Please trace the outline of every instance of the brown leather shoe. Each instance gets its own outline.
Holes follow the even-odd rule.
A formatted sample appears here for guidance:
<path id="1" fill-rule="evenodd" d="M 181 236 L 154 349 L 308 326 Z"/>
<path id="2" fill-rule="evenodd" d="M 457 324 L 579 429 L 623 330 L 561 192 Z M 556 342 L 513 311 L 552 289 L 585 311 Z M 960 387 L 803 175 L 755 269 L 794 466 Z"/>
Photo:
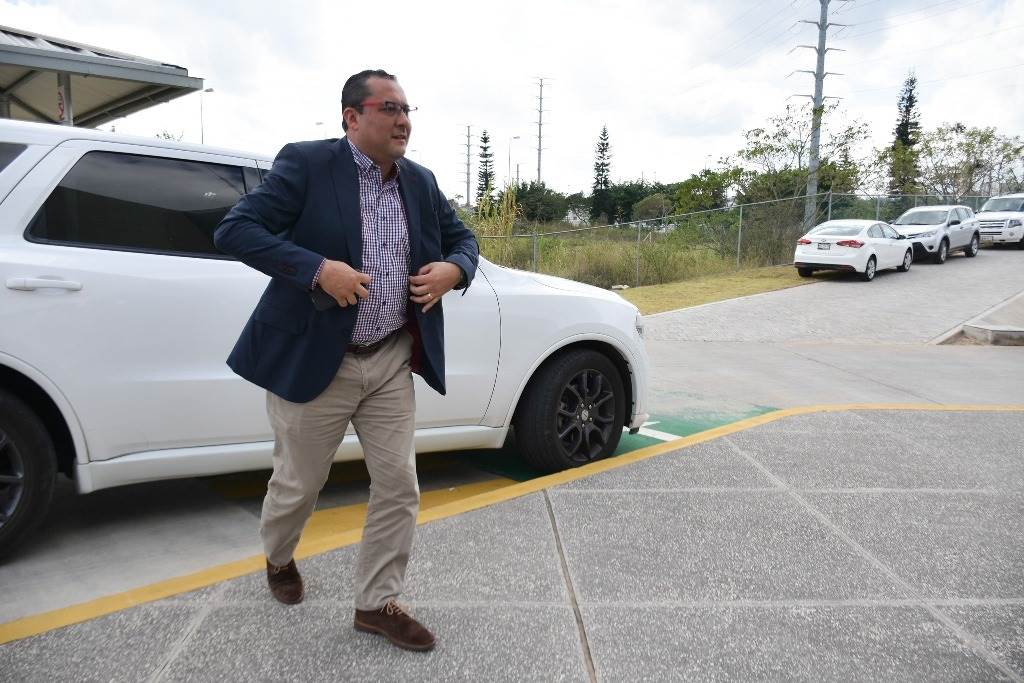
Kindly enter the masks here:
<path id="1" fill-rule="evenodd" d="M 419 651 L 431 650 L 435 646 L 436 640 L 433 634 L 409 615 L 396 601 L 391 599 L 380 610 L 355 610 L 354 626 L 356 630 L 383 635 L 397 646 L 408 650 Z"/>
<path id="2" fill-rule="evenodd" d="M 304 593 L 303 583 L 293 558 L 287 565 L 278 567 L 272 564 L 267 559 L 267 576 L 270 589 L 274 597 L 280 602 L 286 604 L 296 604 L 302 601 Z"/>

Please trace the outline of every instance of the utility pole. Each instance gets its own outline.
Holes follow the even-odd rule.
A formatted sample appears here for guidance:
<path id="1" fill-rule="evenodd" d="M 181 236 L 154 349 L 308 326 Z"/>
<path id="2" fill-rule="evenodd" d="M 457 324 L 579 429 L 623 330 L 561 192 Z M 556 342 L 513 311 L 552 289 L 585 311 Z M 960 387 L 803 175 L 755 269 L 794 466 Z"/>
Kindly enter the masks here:
<path id="1" fill-rule="evenodd" d="M 813 74 L 815 78 L 813 101 L 811 138 L 809 154 L 808 177 L 806 193 L 804 221 L 805 226 L 808 230 L 813 224 L 816 212 L 816 197 L 818 186 L 820 132 L 824 99 L 836 99 L 823 96 L 824 80 L 827 75 L 843 75 L 825 71 L 825 53 L 838 48 L 826 48 L 828 27 L 843 26 L 846 24 L 828 23 L 828 11 L 830 0 L 819 0 L 820 14 L 819 21 L 801 20 L 801 22 L 818 26 L 818 40 L 816 46 L 800 45 L 796 47 L 816 50 L 816 67 L 814 71 L 804 70 L 798 71 Z"/>
<path id="2" fill-rule="evenodd" d="M 471 196 L 470 191 L 471 177 L 470 173 L 471 165 L 471 125 L 466 125 L 466 141 L 465 145 L 466 153 L 465 169 L 466 183 L 465 205 L 468 209 L 471 205 Z"/>
<path id="3" fill-rule="evenodd" d="M 537 140 L 537 179 L 538 185 L 541 181 L 542 155 L 542 136 L 543 114 L 544 113 L 543 104 L 544 77 L 538 77 L 539 81 L 538 114 L 538 119 L 537 123 L 538 127 Z"/>

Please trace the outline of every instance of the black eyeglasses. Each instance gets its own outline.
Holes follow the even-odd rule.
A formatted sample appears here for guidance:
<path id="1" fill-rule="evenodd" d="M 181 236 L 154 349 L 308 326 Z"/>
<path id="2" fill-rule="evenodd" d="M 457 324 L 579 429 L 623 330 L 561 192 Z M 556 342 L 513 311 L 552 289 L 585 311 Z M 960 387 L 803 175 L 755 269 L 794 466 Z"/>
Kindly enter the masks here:
<path id="1" fill-rule="evenodd" d="M 380 101 L 368 100 L 360 103 L 359 107 L 375 105 L 379 107 L 378 111 L 392 117 L 397 116 L 399 111 L 403 112 L 407 116 L 418 109 L 417 107 L 412 107 L 407 104 L 400 103 L 392 101 Z"/>

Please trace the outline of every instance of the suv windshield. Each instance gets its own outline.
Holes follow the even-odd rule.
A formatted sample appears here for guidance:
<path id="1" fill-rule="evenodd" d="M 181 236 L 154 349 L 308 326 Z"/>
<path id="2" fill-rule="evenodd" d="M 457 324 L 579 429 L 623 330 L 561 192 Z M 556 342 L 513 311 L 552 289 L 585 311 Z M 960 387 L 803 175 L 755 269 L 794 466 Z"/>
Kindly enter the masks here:
<path id="1" fill-rule="evenodd" d="M 946 222 L 947 210 L 934 210 L 932 211 L 917 211 L 907 212 L 895 221 L 895 225 L 934 225 Z"/>
<path id="2" fill-rule="evenodd" d="M 982 206 L 981 211 L 1024 211 L 1024 199 L 1006 197 L 1008 198 L 993 198 L 989 200 Z"/>

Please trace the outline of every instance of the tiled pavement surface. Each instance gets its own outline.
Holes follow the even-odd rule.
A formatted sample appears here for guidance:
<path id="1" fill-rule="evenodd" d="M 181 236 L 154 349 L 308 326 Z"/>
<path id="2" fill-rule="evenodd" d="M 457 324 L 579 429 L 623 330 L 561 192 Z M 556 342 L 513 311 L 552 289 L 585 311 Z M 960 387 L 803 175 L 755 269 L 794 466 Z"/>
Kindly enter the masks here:
<path id="1" fill-rule="evenodd" d="M 488 681 L 499 680 L 1021 680 L 1024 676 L 1024 439 L 1024 413 L 860 412 L 795 416 L 419 528 L 405 596 L 416 615 L 437 632 L 440 646 L 429 654 L 406 653 L 351 628 L 351 573 L 355 548 L 342 549 L 302 562 L 308 599 L 297 607 L 274 603 L 256 574 L 0 647 L 0 678 L 7 680 L 273 680 Z"/>

